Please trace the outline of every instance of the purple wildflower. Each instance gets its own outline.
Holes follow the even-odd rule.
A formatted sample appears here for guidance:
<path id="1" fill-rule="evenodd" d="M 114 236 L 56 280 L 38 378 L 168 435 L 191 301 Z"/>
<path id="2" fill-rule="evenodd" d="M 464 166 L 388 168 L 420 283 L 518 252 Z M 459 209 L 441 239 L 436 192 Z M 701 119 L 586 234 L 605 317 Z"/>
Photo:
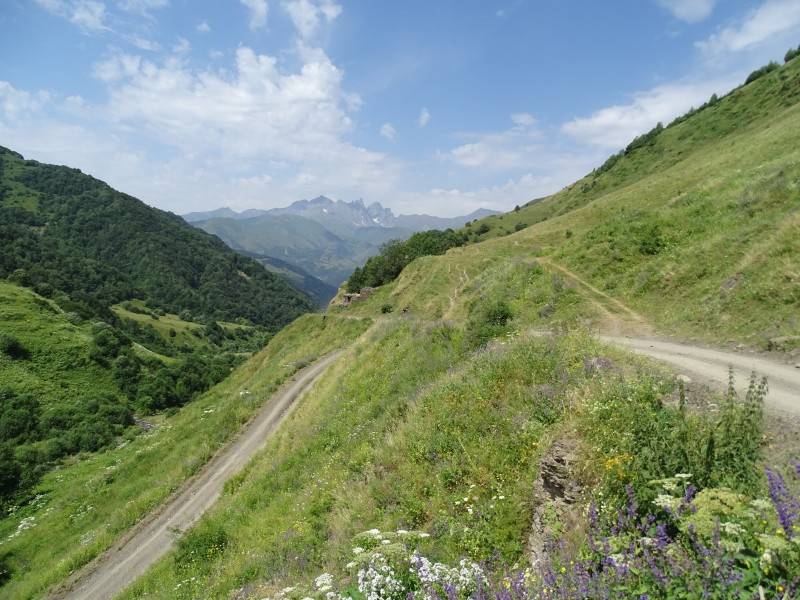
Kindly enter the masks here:
<path id="1" fill-rule="evenodd" d="M 794 527 L 795 523 L 800 519 L 800 501 L 789 492 L 783 479 L 777 472 L 767 468 L 765 470 L 768 480 L 770 497 L 775 508 L 781 526 L 784 530 L 788 538 L 792 538 L 795 532 Z"/>

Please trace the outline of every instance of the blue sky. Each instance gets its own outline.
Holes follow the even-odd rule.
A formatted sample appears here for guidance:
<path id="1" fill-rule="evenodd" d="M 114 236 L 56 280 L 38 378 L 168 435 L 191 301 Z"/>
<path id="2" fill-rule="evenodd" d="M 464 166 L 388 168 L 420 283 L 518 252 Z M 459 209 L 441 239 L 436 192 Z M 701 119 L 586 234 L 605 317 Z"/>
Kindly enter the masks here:
<path id="1" fill-rule="evenodd" d="M 502 210 L 557 190 L 586 173 L 635 136 L 740 83 L 748 72 L 800 43 L 800 0 L 402 0 L 1 0 L 0 17 L 0 144 L 22 152 L 26 157 L 78 167 L 155 206 L 177 213 L 226 206 L 267 208 L 322 194 L 349 200 L 379 201 L 402 213 L 463 214 L 482 206 Z"/>

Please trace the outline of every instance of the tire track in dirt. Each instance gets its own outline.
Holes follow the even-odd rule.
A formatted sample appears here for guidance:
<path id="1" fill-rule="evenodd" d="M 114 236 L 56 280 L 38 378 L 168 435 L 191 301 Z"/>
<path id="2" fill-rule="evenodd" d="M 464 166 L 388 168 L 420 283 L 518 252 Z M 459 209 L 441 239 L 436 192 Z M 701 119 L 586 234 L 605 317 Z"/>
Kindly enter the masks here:
<path id="1" fill-rule="evenodd" d="M 125 536 L 107 551 L 74 575 L 49 597 L 55 600 L 110 600 L 120 593 L 140 576 L 154 563 L 169 551 L 181 533 L 197 521 L 218 499 L 225 483 L 245 466 L 277 429 L 304 393 L 308 391 L 340 354 L 336 352 L 321 359 L 304 369 L 287 385 L 273 396 L 234 440 L 220 450 L 199 473 L 183 484 L 173 496 L 136 526 Z"/>

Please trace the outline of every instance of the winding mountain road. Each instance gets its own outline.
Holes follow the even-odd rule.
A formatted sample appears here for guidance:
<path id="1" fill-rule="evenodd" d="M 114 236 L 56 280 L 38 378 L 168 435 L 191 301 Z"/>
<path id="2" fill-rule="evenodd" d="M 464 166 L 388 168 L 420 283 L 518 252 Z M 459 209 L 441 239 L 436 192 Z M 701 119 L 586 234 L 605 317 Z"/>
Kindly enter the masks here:
<path id="1" fill-rule="evenodd" d="M 187 482 L 163 505 L 140 523 L 114 546 L 73 576 L 50 597 L 56 600 L 108 600 L 115 597 L 140 576 L 155 562 L 168 552 L 180 534 L 198 520 L 218 499 L 226 482 L 245 466 L 290 413 L 296 402 L 318 379 L 341 353 L 337 352 L 322 358 L 303 370 L 287 385 L 276 393 L 233 441 L 219 451 L 199 473 Z"/>
<path id="2" fill-rule="evenodd" d="M 694 376 L 708 383 L 724 386 L 728 383 L 729 368 L 733 367 L 736 377 L 736 387 L 740 390 L 748 388 L 750 372 L 767 377 L 769 390 L 764 404 L 773 409 L 800 416 L 800 369 L 773 361 L 760 356 L 736 353 L 700 347 L 676 342 L 624 336 L 600 335 L 600 339 L 608 343 L 629 349 L 639 354 L 645 355 L 671 365 L 678 371 L 687 375 Z"/>
<path id="3" fill-rule="evenodd" d="M 655 337 L 654 329 L 643 315 L 636 312 L 617 298 L 611 296 L 594 286 L 584 278 L 548 257 L 538 257 L 538 261 L 553 272 L 566 278 L 574 288 L 581 293 L 595 310 L 598 317 L 599 338 L 607 343 L 621 347 L 668 364 L 677 371 L 717 387 L 727 387 L 730 367 L 734 370 L 737 392 L 746 390 L 753 371 L 759 377 L 767 377 L 769 391 L 764 402 L 769 409 L 800 416 L 800 369 L 755 354 L 739 353 L 703 347 Z"/>

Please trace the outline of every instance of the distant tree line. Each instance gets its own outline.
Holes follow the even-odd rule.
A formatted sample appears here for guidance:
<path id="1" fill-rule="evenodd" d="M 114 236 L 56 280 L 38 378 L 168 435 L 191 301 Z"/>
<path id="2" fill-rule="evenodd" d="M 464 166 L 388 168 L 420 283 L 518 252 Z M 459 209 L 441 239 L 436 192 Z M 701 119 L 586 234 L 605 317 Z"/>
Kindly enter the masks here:
<path id="1" fill-rule="evenodd" d="M 368 259 L 363 267 L 356 268 L 348 280 L 346 288 L 350 292 L 356 292 L 365 287 L 374 287 L 383 285 L 395 279 L 406 266 L 415 259 L 424 256 L 444 254 L 448 249 L 464 245 L 467 241 L 467 236 L 463 233 L 448 229 L 444 231 L 432 230 L 416 233 L 404 241 L 392 241 L 385 244 L 378 254 Z"/>
<path id="2" fill-rule="evenodd" d="M 640 148 L 653 144 L 658 135 L 666 129 L 679 124 L 705 109 L 717 105 L 721 99 L 717 94 L 713 94 L 707 102 L 696 108 L 691 108 L 685 113 L 677 117 L 665 127 L 660 122 L 648 132 L 635 138 L 626 148 L 612 155 L 599 167 L 593 171 L 595 177 L 611 170 L 620 159 Z M 778 62 L 771 62 L 751 72 L 746 79 L 743 85 L 747 85 L 780 68 Z M 788 50 L 784 58 L 786 64 L 800 54 L 800 46 Z"/>

